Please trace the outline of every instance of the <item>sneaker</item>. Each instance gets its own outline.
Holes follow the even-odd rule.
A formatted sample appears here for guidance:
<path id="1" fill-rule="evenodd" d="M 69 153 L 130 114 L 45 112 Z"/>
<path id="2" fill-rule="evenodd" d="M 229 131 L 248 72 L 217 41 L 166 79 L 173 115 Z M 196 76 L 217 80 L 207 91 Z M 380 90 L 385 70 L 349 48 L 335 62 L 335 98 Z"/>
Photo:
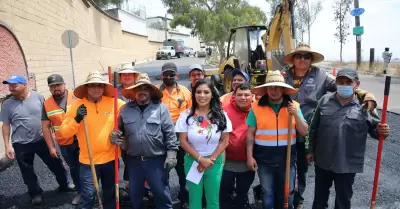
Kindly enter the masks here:
<path id="1" fill-rule="evenodd" d="M 294 206 L 294 209 L 304 209 L 304 208 L 303 204 L 299 204 L 299 205 Z"/>
<path id="2" fill-rule="evenodd" d="M 72 192 L 76 191 L 75 185 L 73 184 L 69 184 L 67 187 L 63 186 L 59 186 L 57 190 L 59 192 L 63 192 L 61 193 L 66 192 Z"/>
<path id="3" fill-rule="evenodd" d="M 81 197 L 80 194 L 78 194 L 75 196 L 74 197 L 71 203 L 73 205 L 77 205 L 80 201 Z"/>
<path id="4" fill-rule="evenodd" d="M 42 204 L 43 201 L 41 195 L 37 195 L 33 197 L 31 201 L 33 205 L 38 205 Z"/>

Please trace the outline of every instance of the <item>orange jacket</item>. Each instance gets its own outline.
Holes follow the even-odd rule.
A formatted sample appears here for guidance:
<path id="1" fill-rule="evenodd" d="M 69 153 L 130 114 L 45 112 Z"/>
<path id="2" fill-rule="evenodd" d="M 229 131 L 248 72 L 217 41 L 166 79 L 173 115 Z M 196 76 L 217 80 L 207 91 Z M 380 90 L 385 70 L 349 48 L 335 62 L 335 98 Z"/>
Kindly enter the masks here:
<path id="1" fill-rule="evenodd" d="M 231 99 L 233 95 L 233 92 L 228 92 L 230 93 L 227 93 L 223 95 L 220 97 L 220 101 L 222 104 L 223 105 L 224 105 L 230 104 Z"/>
<path id="2" fill-rule="evenodd" d="M 57 141 L 59 145 L 63 146 L 64 145 L 68 145 L 72 144 L 74 140 L 73 136 L 68 138 L 66 138 L 61 135 L 59 130 L 63 120 L 65 116 L 65 112 L 64 111 L 55 101 L 53 96 L 50 96 L 49 98 L 44 101 L 44 106 L 47 116 L 51 123 L 53 127 L 56 138 Z M 67 103 L 66 110 L 68 110 L 71 105 L 75 102 L 79 100 L 79 99 L 74 96 L 72 92 L 68 91 L 67 94 Z"/>
<path id="3" fill-rule="evenodd" d="M 80 150 L 79 161 L 84 164 L 90 164 L 83 121 L 77 123 L 74 118 L 76 117 L 78 107 L 83 103 L 87 109 L 87 116 L 88 132 L 91 142 L 91 148 L 94 164 L 104 164 L 116 159 L 115 158 L 115 146 L 110 143 L 110 135 L 114 127 L 114 103 L 113 98 L 103 96 L 100 102 L 96 104 L 93 103 L 84 98 L 76 102 L 68 109 L 60 128 L 60 132 L 63 137 L 69 138 L 75 135 L 77 136 Z M 118 98 L 118 110 L 117 114 L 119 115 L 120 109 L 124 102 Z"/>
<path id="4" fill-rule="evenodd" d="M 192 93 L 185 87 L 181 85 L 177 84 L 172 93 L 170 94 L 163 84 L 157 84 L 159 85 L 155 86 L 161 90 L 163 94 L 162 103 L 167 106 L 168 109 L 172 118 L 173 122 L 177 121 L 180 115 L 180 113 L 188 109 L 192 106 Z"/>

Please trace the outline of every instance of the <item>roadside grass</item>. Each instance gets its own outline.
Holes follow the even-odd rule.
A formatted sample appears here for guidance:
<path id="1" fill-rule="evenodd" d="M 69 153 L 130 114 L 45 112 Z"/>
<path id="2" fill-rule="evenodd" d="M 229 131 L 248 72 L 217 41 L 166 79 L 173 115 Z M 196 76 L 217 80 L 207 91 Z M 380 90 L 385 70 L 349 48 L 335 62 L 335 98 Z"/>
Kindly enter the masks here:
<path id="1" fill-rule="evenodd" d="M 381 61 L 376 61 L 370 68 L 369 63 L 370 62 L 365 61 L 360 64 L 359 70 L 361 71 L 373 74 L 382 74 L 383 72 L 383 67 L 384 63 Z M 329 62 L 333 67 L 342 68 L 347 67 L 352 68 L 356 68 L 356 62 L 353 61 L 349 62 L 342 62 L 342 63 L 338 61 L 326 61 Z M 400 75 L 400 62 L 394 62 L 389 64 L 388 69 L 388 74 L 399 75 Z"/>

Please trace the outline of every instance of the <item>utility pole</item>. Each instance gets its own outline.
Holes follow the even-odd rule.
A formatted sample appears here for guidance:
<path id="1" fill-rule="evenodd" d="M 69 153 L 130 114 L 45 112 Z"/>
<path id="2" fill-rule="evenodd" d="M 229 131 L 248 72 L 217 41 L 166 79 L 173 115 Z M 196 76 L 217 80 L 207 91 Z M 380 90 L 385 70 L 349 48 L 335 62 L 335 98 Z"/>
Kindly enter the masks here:
<path id="1" fill-rule="evenodd" d="M 361 63 L 361 33 L 360 35 L 356 35 L 356 50 L 357 66 L 357 70 L 358 70 Z M 358 27 L 360 26 L 360 16 L 358 15 L 356 16 L 355 17 L 355 26 Z M 354 9 L 360 8 L 359 7 L 359 0 L 354 0 Z"/>
<path id="2" fill-rule="evenodd" d="M 165 36 L 165 40 L 169 39 L 167 37 L 168 33 L 167 20 L 167 14 L 166 12 L 164 19 L 164 24 Z"/>

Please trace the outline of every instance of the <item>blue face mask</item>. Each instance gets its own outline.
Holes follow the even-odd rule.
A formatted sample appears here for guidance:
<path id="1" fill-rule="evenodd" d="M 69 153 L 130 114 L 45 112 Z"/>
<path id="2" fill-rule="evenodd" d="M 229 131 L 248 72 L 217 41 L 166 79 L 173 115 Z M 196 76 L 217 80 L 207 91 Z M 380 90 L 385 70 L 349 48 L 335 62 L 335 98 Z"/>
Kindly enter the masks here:
<path id="1" fill-rule="evenodd" d="M 348 98 L 352 96 L 353 96 L 354 92 L 353 91 L 353 86 L 349 85 L 351 86 L 343 85 L 337 85 L 337 92 L 340 96 L 344 98 Z"/>

